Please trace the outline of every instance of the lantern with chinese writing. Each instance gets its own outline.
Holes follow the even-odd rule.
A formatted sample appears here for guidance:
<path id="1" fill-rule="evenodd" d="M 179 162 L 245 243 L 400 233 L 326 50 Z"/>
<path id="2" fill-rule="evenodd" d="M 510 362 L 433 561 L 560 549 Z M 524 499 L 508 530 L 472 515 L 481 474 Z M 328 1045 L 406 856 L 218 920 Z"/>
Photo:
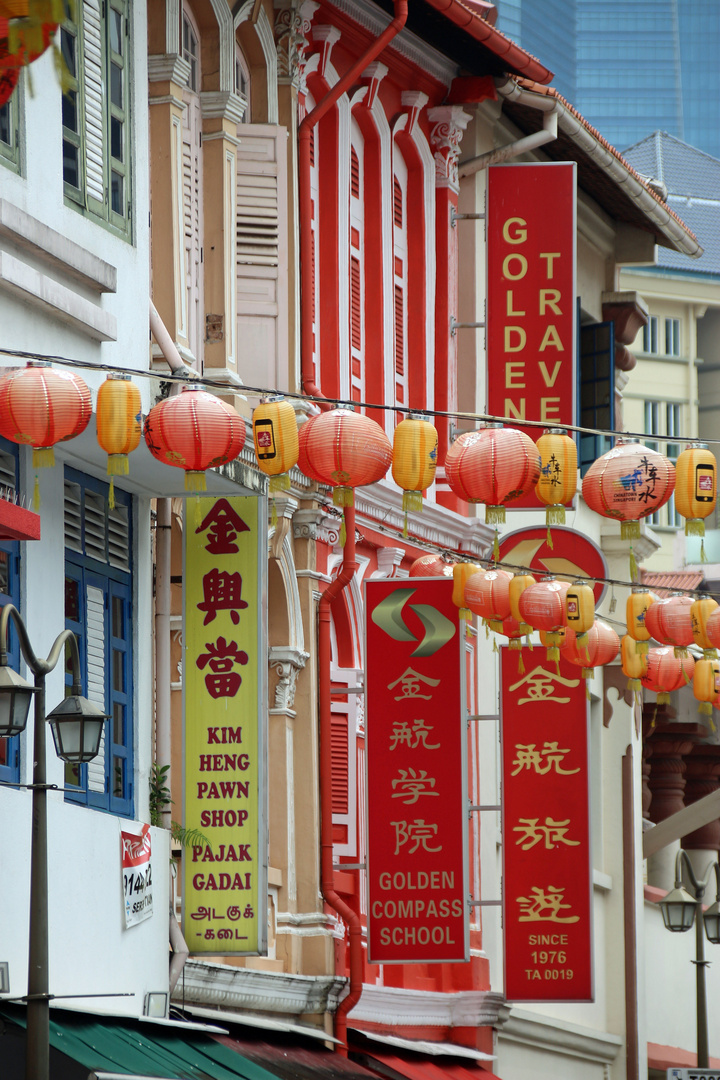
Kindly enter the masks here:
<path id="1" fill-rule="evenodd" d="M 445 468 L 447 482 L 455 494 L 469 502 L 486 504 L 486 524 L 497 524 L 505 521 L 505 504 L 521 497 L 535 486 L 539 475 L 540 459 L 536 446 L 530 438 L 519 430 L 504 427 L 500 424 L 492 424 L 479 431 L 463 433 L 452 445 L 446 455 Z"/>
<path id="2" fill-rule="evenodd" d="M 595 667 L 611 663 L 616 657 L 620 647 L 620 642 L 617 634 L 606 622 L 596 619 L 588 632 L 582 636 L 587 638 L 587 643 L 581 643 L 578 636 L 568 627 L 565 640 L 559 650 L 565 659 L 582 668 L 582 676 L 585 680 L 590 678 Z"/>
<path id="3" fill-rule="evenodd" d="M 626 607 L 626 615 L 627 633 L 637 644 L 637 652 L 641 654 L 647 653 L 649 647 L 648 643 L 652 636 L 646 625 L 646 614 L 649 607 L 658 600 L 657 596 L 651 592 L 640 587 L 633 587 L 632 591 L 627 600 Z"/>
<path id="4" fill-rule="evenodd" d="M 9 371 L 0 378 L 0 434 L 14 442 L 33 446 L 33 467 L 53 466 L 55 462 L 53 446 L 59 442 L 71 439 L 82 433 L 88 424 L 92 410 L 90 390 L 82 378 L 71 371 L 58 371 L 41 361 L 30 361 L 25 368 Z"/>
<path id="5" fill-rule="evenodd" d="M 639 691 L 642 687 L 641 679 L 647 673 L 647 652 L 640 652 L 638 642 L 628 634 L 623 637 L 621 643 L 621 656 L 622 670 L 628 679 L 627 688 L 633 691 Z"/>
<path id="6" fill-rule="evenodd" d="M 403 509 L 407 528 L 407 512 L 422 511 L 422 492 L 434 483 L 437 461 L 438 434 L 433 424 L 418 417 L 411 416 L 399 423 L 395 429 L 393 443 L 392 475 L 394 480 L 403 491 Z"/>
<path id="7" fill-rule="evenodd" d="M 535 577 L 530 574 L 515 574 L 510 584 L 509 589 L 510 608 L 511 616 L 518 622 L 521 627 L 523 634 L 530 634 L 533 628 L 526 622 L 522 618 L 519 607 L 520 598 L 525 590 L 536 583 Z"/>
<path id="8" fill-rule="evenodd" d="M 431 554 L 420 557 L 413 562 L 410 567 L 409 572 L 409 577 L 437 577 L 441 576 L 450 577 L 454 577 L 453 564 L 447 562 L 437 555 Z"/>
<path id="9" fill-rule="evenodd" d="M 298 431 L 294 408 L 290 402 L 280 397 L 261 402 L 254 410 L 252 420 L 254 447 L 259 469 L 270 477 L 269 491 L 289 490 L 290 484 L 289 470 L 298 463 L 299 447 Z"/>
<path id="10" fill-rule="evenodd" d="M 621 523 L 621 538 L 632 539 L 640 536 L 639 520 L 652 514 L 667 502 L 673 492 L 675 484 L 675 471 L 671 462 L 659 453 L 639 444 L 638 440 L 619 440 L 614 448 L 593 463 L 583 479 L 582 494 L 588 506 L 603 517 L 618 519 Z"/>
<path id="11" fill-rule="evenodd" d="M 708 659 L 704 658 L 696 661 L 693 679 L 693 690 L 694 696 L 700 703 L 697 711 L 704 715 L 712 715 L 712 707 L 718 703 L 718 695 L 720 691 L 720 661 L 716 659 Z"/>
<path id="12" fill-rule="evenodd" d="M 675 509 L 686 519 L 685 534 L 704 537 L 705 531 L 704 519 L 713 513 L 717 499 L 717 465 L 716 458 L 705 443 L 698 443 L 688 447 L 677 457 L 676 467 Z"/>
<path id="13" fill-rule="evenodd" d="M 245 422 L 234 409 L 212 394 L 194 387 L 186 387 L 178 394 L 162 401 L 152 408 L 145 421 L 144 434 L 148 449 L 158 461 L 185 470 L 185 490 L 197 492 L 206 490 L 205 470 L 232 461 L 240 452 L 245 442 Z"/>
<path id="14" fill-rule="evenodd" d="M 465 589 L 465 601 L 468 608 L 487 622 L 501 623 L 510 616 L 509 587 L 513 575 L 509 572 L 497 569 L 493 569 L 486 572 L 472 575 L 467 582 Z"/>
<path id="15" fill-rule="evenodd" d="M 647 629 L 653 638 L 664 645 L 672 645 L 675 649 L 675 655 L 679 657 L 687 655 L 687 646 L 694 642 L 691 610 L 693 601 L 691 597 L 678 593 L 674 593 L 669 597 L 656 601 L 648 607 L 645 619 Z"/>
<path id="16" fill-rule="evenodd" d="M 707 631 L 708 620 L 718 608 L 717 602 L 709 596 L 705 595 L 699 597 L 692 602 L 690 610 L 691 623 L 694 642 L 705 651 L 705 659 L 714 659 L 716 655 L 714 645 L 708 636 Z"/>
<path id="17" fill-rule="evenodd" d="M 519 609 L 522 620 L 536 629 L 546 631 L 547 659 L 556 661 L 560 658 L 558 647 L 562 642 L 566 625 L 565 610 L 565 598 L 570 585 L 566 582 L 548 578 L 525 589 L 520 598 Z"/>
<path id="18" fill-rule="evenodd" d="M 693 656 L 677 657 L 671 645 L 651 648 L 647 655 L 647 671 L 641 678 L 642 685 L 657 694 L 657 704 L 669 704 L 671 693 L 690 683 L 694 674 L 695 662 Z"/>
<path id="19" fill-rule="evenodd" d="M 452 600 L 459 610 L 459 617 L 466 621 L 471 621 L 471 613 L 465 599 L 465 591 L 466 585 L 473 575 L 484 574 L 483 569 L 476 564 L 468 562 L 454 563 L 452 568 L 453 576 L 453 587 Z"/>
<path id="20" fill-rule="evenodd" d="M 585 646 L 588 640 L 587 634 L 595 623 L 595 595 L 593 590 L 586 582 L 577 581 L 568 588 L 565 600 L 565 621 L 567 626 L 574 631 L 577 639 L 577 645 L 581 648 Z"/>
<path id="21" fill-rule="evenodd" d="M 561 428 L 552 428 L 543 432 L 536 444 L 540 457 L 540 475 L 535 488 L 538 499 L 546 506 L 546 522 L 548 526 L 548 545 L 552 548 L 552 539 L 549 526 L 553 524 L 565 524 L 565 504 L 571 502 L 577 490 L 577 450 L 575 441 Z"/>
<path id="22" fill-rule="evenodd" d="M 333 501 L 336 506 L 354 506 L 354 488 L 375 483 L 385 475 L 392 461 L 392 447 L 381 427 L 370 418 L 347 407 L 341 407 L 322 413 L 314 419 L 304 442 L 306 460 L 314 474 L 324 483 L 333 487 Z"/>

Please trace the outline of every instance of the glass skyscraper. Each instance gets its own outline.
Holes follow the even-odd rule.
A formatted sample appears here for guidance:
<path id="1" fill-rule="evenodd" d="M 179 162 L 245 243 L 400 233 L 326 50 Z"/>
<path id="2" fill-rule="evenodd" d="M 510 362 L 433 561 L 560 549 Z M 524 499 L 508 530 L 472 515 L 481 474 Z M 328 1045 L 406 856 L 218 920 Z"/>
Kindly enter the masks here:
<path id="1" fill-rule="evenodd" d="M 713 156 L 720 157 L 720 0 L 545 0 L 496 0 L 498 11 L 497 27 L 556 71 L 553 85 L 614 145 L 622 150 L 657 130 L 663 130 Z"/>

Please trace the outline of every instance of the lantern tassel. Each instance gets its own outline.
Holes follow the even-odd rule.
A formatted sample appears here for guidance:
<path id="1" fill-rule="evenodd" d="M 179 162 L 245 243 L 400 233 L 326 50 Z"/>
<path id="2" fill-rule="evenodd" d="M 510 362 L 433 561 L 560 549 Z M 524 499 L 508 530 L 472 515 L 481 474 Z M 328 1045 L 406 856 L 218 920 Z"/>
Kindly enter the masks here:
<path id="1" fill-rule="evenodd" d="M 55 463 L 54 447 L 33 448 L 33 460 L 32 464 L 34 469 L 45 467 L 54 467 Z"/>
<path id="2" fill-rule="evenodd" d="M 635 648 L 637 655 L 646 655 L 649 650 L 649 641 L 637 641 Z"/>
<path id="3" fill-rule="evenodd" d="M 33 508 L 36 513 L 40 510 L 40 493 L 39 478 L 36 473 L 34 483 L 33 504 Z"/>
<path id="4" fill-rule="evenodd" d="M 408 538 L 408 515 L 407 510 L 404 514 L 403 528 L 402 533 L 403 538 Z"/>
<path id="5" fill-rule="evenodd" d="M 637 580 L 638 569 L 633 546 L 631 543 L 630 550 L 629 560 L 630 574 L 630 578 L 633 583 Z"/>
<path id="6" fill-rule="evenodd" d="M 639 520 L 621 521 L 621 539 L 628 540 L 639 539 L 641 535 Z"/>
<path id="7" fill-rule="evenodd" d="M 518 674 L 524 674 L 526 670 L 523 657 L 522 650 L 520 653 L 518 664 Z"/>
<path id="8" fill-rule="evenodd" d="M 501 505 L 494 506 L 486 505 L 485 521 L 487 525 L 505 524 L 506 520 L 505 506 Z"/>
<path id="9" fill-rule="evenodd" d="M 129 465 L 128 456 L 124 454 L 109 454 L 107 464 L 107 475 L 111 476 L 118 475 L 129 475 Z"/>
<path id="10" fill-rule="evenodd" d="M 339 543 L 340 547 L 344 548 L 346 541 L 347 536 L 345 520 L 344 515 L 343 516 L 339 534 Z"/>
<path id="11" fill-rule="evenodd" d="M 589 686 L 589 681 L 585 681 L 585 693 L 586 699 L 587 701 L 591 701 L 591 694 Z"/>
<path id="12" fill-rule="evenodd" d="M 494 537 L 493 548 L 493 559 L 495 562 L 499 561 L 499 536 L 498 531 L 496 528 Z"/>
<path id="13" fill-rule="evenodd" d="M 701 540 L 700 557 L 700 563 L 707 563 L 708 559 L 705 551 L 704 542 L 704 535 Z"/>
<path id="14" fill-rule="evenodd" d="M 205 471 L 187 470 L 185 473 L 185 490 L 189 492 L 205 492 L 207 489 Z"/>
<path id="15" fill-rule="evenodd" d="M 553 525 L 564 525 L 566 520 L 565 507 L 561 504 L 557 504 L 546 507 L 546 523 L 548 526 Z"/>
<path id="16" fill-rule="evenodd" d="M 352 488 L 345 485 L 339 485 L 333 488 L 333 504 L 337 507 L 354 507 L 354 492 Z"/>
<path id="17" fill-rule="evenodd" d="M 687 648 L 683 646 L 674 646 L 674 657 L 680 659 L 687 658 L 688 654 Z"/>
<path id="18" fill-rule="evenodd" d="M 685 536 L 697 536 L 704 537 L 705 533 L 705 523 L 703 519 L 687 519 L 685 525 Z"/>
<path id="19" fill-rule="evenodd" d="M 642 686 L 640 679 L 634 678 L 630 678 L 627 682 L 627 689 L 634 692 L 640 691 Z"/>
<path id="20" fill-rule="evenodd" d="M 271 526 L 274 530 L 277 526 L 278 518 L 277 507 L 274 498 L 271 503 Z"/>
<path id="21" fill-rule="evenodd" d="M 686 685 L 690 685 L 692 681 L 692 680 L 688 675 L 684 665 L 683 663 L 682 668 L 683 675 Z"/>
<path id="22" fill-rule="evenodd" d="M 410 512 L 421 512 L 423 507 L 422 491 L 416 490 L 405 490 L 403 493 L 402 507 L 406 514 Z"/>
<path id="23" fill-rule="evenodd" d="M 114 476 L 111 476 L 109 486 L 108 499 L 108 503 L 109 509 L 114 510 L 115 508 Z"/>
<path id="24" fill-rule="evenodd" d="M 200 498 L 197 494 L 193 500 L 194 504 L 193 515 L 193 523 L 196 532 L 200 529 L 202 519 Z"/>
<path id="25" fill-rule="evenodd" d="M 493 641 L 493 652 L 497 653 L 499 651 L 497 643 L 497 640 L 494 636 Z"/>
<path id="26" fill-rule="evenodd" d="M 656 702 L 657 705 L 666 704 L 670 704 L 671 700 L 669 692 L 665 691 L 661 691 L 657 693 Z"/>
<path id="27" fill-rule="evenodd" d="M 554 550 L 554 544 L 550 527 L 547 527 L 546 542 L 549 549 Z"/>
<path id="28" fill-rule="evenodd" d="M 698 711 L 701 715 L 708 716 L 712 716 L 712 703 L 704 701 L 698 705 Z"/>
<path id="29" fill-rule="evenodd" d="M 290 477 L 288 473 L 284 473 L 270 477 L 269 484 L 269 492 L 273 493 L 281 491 L 287 491 L 291 488 Z"/>

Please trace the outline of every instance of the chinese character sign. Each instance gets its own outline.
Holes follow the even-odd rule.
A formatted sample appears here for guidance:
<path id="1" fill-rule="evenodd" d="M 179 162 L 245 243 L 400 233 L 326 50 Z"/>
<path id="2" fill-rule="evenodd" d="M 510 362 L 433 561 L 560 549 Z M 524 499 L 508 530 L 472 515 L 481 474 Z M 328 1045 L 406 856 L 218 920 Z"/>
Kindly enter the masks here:
<path id="1" fill-rule="evenodd" d="M 205 498 L 185 516 L 184 623 L 184 826 L 199 835 L 184 852 L 183 931 L 191 953 L 220 954 L 254 954 L 266 951 L 266 858 L 264 796 L 264 712 L 260 674 L 264 653 L 259 580 L 261 541 L 257 499 L 253 497 Z"/>
<path id="2" fill-rule="evenodd" d="M 523 650 L 525 673 L 518 674 L 517 653 L 501 649 L 502 694 L 503 878 L 503 920 L 505 943 L 505 994 L 509 1001 L 592 1001 L 592 948 L 587 711 L 584 683 L 577 668 L 561 659 L 559 668 L 544 659 L 544 650 Z"/>
<path id="3" fill-rule="evenodd" d="M 464 650 L 457 609 L 452 602 L 453 579 L 415 579 L 366 581 L 366 718 L 368 911 L 368 960 L 373 963 L 396 963 L 461 961 L 469 959 L 467 851 L 466 729 L 464 699 Z"/>

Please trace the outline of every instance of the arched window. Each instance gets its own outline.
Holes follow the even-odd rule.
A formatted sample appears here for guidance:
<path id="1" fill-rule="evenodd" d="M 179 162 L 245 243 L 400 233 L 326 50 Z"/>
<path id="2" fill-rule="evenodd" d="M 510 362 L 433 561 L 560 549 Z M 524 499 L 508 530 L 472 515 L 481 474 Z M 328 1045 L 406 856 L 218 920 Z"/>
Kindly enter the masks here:
<path id="1" fill-rule="evenodd" d="M 362 401 L 365 397 L 364 361 L 365 353 L 365 325 L 364 308 L 365 289 L 364 285 L 365 271 L 364 248 L 365 244 L 364 201 L 364 153 L 363 138 L 357 123 L 353 120 L 351 128 L 350 171 L 350 262 L 349 268 L 350 288 L 349 304 L 350 324 L 350 396 L 353 401 Z"/>
<path id="2" fill-rule="evenodd" d="M 251 84 L 249 68 L 247 62 L 240 46 L 236 42 L 235 55 L 235 93 L 245 101 L 245 109 L 244 118 L 245 122 L 249 122 L 252 115 L 251 110 Z"/>
<path id="3" fill-rule="evenodd" d="M 396 147 L 394 155 L 393 196 L 393 275 L 394 299 L 394 405 L 408 405 L 407 318 L 408 300 L 408 254 L 407 199 L 408 169 L 402 155 Z"/>
<path id="4" fill-rule="evenodd" d="M 183 97 L 186 106 L 183 115 L 183 221 L 187 302 L 187 339 L 189 349 L 197 363 L 201 365 L 204 336 L 202 255 L 203 233 L 202 208 L 202 179 L 203 173 L 201 136 L 202 122 L 199 92 L 202 86 L 202 76 L 200 56 L 200 38 L 197 23 L 189 7 L 184 4 L 182 18 L 182 39 L 183 57 L 191 67 Z"/>

